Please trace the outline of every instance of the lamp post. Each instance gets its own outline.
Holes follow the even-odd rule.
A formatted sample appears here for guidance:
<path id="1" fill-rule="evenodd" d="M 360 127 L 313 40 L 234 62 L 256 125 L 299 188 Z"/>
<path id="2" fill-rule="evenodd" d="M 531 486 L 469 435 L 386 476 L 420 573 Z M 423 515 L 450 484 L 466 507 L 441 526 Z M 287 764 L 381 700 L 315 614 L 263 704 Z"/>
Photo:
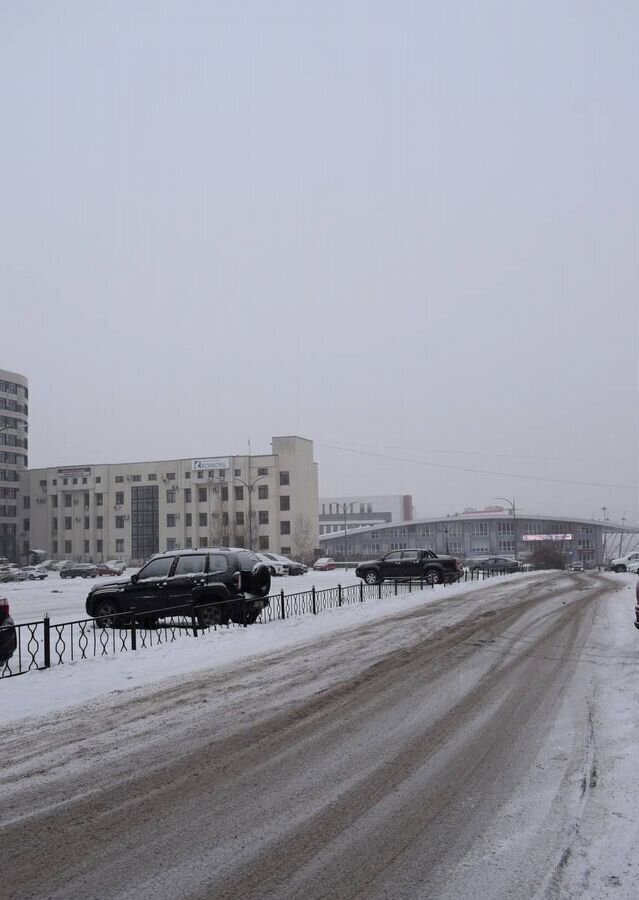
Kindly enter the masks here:
<path id="1" fill-rule="evenodd" d="M 268 476 L 260 475 L 251 481 L 250 475 L 251 471 L 251 443 L 249 438 L 248 470 L 247 468 L 248 482 L 237 476 L 234 481 L 238 482 L 246 488 L 248 493 L 248 526 L 249 548 L 251 551 L 253 548 L 252 505 L 252 493 L 257 483 Z"/>
<path id="2" fill-rule="evenodd" d="M 515 499 L 511 499 L 502 497 L 496 497 L 495 499 L 503 501 L 508 503 L 512 509 L 513 523 L 513 534 L 514 552 L 515 560 L 518 560 L 517 537 L 517 529 L 516 510 Z"/>
<path id="3" fill-rule="evenodd" d="M 347 511 L 349 506 L 352 512 L 353 504 L 360 501 L 356 500 L 347 502 L 342 503 L 336 502 L 338 512 L 342 511 L 344 518 L 344 561 L 347 562 L 348 552 L 347 523 Z"/>

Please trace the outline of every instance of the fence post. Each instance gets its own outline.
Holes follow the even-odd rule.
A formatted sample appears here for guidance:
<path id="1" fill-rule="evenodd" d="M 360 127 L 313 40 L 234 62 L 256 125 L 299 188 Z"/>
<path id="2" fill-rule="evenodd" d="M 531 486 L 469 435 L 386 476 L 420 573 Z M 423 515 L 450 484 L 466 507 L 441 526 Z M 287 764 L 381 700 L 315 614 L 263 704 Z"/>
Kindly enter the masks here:
<path id="1" fill-rule="evenodd" d="M 395 579 L 394 582 L 394 595 L 397 596 L 398 590 L 398 586 L 397 579 Z"/>
<path id="2" fill-rule="evenodd" d="M 363 589 L 363 581 L 360 581 L 359 585 L 360 601 L 360 602 L 364 602 Z"/>
<path id="3" fill-rule="evenodd" d="M 133 651 L 137 650 L 137 627 L 135 615 L 135 606 L 130 607 L 131 615 L 131 650 Z"/>
<path id="4" fill-rule="evenodd" d="M 382 583 L 380 580 L 378 583 L 378 599 L 382 600 L 381 599 L 382 595 Z"/>
<path id="5" fill-rule="evenodd" d="M 193 634 L 194 638 L 198 636 L 198 628 L 197 617 L 195 611 L 195 603 L 193 600 L 191 603 L 191 618 Z"/>
<path id="6" fill-rule="evenodd" d="M 44 667 L 49 669 L 50 665 L 50 619 L 48 613 L 45 613 L 43 621 L 44 631 L 43 635 L 44 649 Z"/>
<path id="7" fill-rule="evenodd" d="M 248 627 L 247 626 L 247 602 L 246 597 L 243 597 L 241 602 L 242 606 L 242 623 L 244 628 Z"/>
<path id="8" fill-rule="evenodd" d="M 342 605 L 342 589 L 341 584 L 338 584 L 338 606 L 341 607 Z"/>
<path id="9" fill-rule="evenodd" d="M 286 617 L 285 610 L 285 596 L 284 591 L 285 590 L 281 589 L 280 596 L 281 618 L 283 621 Z"/>
<path id="10" fill-rule="evenodd" d="M 412 578 L 409 578 L 409 593 L 412 593 Z"/>
<path id="11" fill-rule="evenodd" d="M 316 590 L 314 585 L 312 588 L 312 611 L 313 615 L 317 615 L 316 602 Z"/>

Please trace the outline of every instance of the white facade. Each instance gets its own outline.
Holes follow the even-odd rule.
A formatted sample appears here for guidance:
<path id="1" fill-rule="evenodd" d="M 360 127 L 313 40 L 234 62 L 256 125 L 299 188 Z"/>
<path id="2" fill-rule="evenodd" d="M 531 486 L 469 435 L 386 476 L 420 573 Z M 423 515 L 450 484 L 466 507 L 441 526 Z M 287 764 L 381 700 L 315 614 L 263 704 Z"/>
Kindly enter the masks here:
<path id="1" fill-rule="evenodd" d="M 410 521 L 414 515 L 412 495 L 360 495 L 349 497 L 341 496 L 323 497 L 319 499 L 319 535 L 343 532 L 346 524 L 347 530 L 399 521 Z"/>
<path id="2" fill-rule="evenodd" d="M 298 557 L 311 557 L 319 545 L 317 522 L 318 496 L 317 464 L 313 460 L 313 441 L 294 436 L 273 437 L 271 454 L 257 455 L 212 456 L 161 461 L 58 467 L 31 470 L 22 474 L 22 493 L 30 498 L 30 546 L 44 549 L 51 558 L 101 561 L 118 557 L 138 566 L 153 553 L 170 549 L 221 545 L 248 546 Z"/>

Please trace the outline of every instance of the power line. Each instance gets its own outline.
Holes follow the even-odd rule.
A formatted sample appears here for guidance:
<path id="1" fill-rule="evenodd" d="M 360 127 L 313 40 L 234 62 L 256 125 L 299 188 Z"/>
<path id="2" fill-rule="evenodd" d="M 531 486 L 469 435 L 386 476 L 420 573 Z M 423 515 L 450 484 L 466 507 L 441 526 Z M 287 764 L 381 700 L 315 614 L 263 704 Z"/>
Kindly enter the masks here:
<path id="1" fill-rule="evenodd" d="M 637 490 L 638 485 L 592 482 L 544 477 L 538 476 L 509 473 L 436 463 L 428 461 L 366 451 L 346 446 L 342 446 L 321 442 L 315 442 L 320 446 L 347 453 L 399 462 L 404 462 L 433 468 L 470 473 L 532 481 L 580 486 L 627 489 Z"/>

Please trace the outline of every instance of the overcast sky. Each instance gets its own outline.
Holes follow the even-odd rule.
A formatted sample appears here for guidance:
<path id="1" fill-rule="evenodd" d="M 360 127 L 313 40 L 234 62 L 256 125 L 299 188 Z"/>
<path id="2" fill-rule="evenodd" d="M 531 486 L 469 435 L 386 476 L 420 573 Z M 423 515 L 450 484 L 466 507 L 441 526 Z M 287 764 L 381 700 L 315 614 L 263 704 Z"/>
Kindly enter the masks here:
<path id="1" fill-rule="evenodd" d="M 4 0 L 0 7 L 0 295 L 2 299 L 0 365 L 30 378 L 30 464 L 36 466 L 244 453 L 250 434 L 254 451 L 268 452 L 272 434 L 298 434 L 315 440 L 322 494 L 413 493 L 419 515 L 439 515 L 513 496 L 523 510 L 561 515 L 638 519 L 639 224 L 638 7 L 636 0 L 430 0 L 285 2 Z"/>

